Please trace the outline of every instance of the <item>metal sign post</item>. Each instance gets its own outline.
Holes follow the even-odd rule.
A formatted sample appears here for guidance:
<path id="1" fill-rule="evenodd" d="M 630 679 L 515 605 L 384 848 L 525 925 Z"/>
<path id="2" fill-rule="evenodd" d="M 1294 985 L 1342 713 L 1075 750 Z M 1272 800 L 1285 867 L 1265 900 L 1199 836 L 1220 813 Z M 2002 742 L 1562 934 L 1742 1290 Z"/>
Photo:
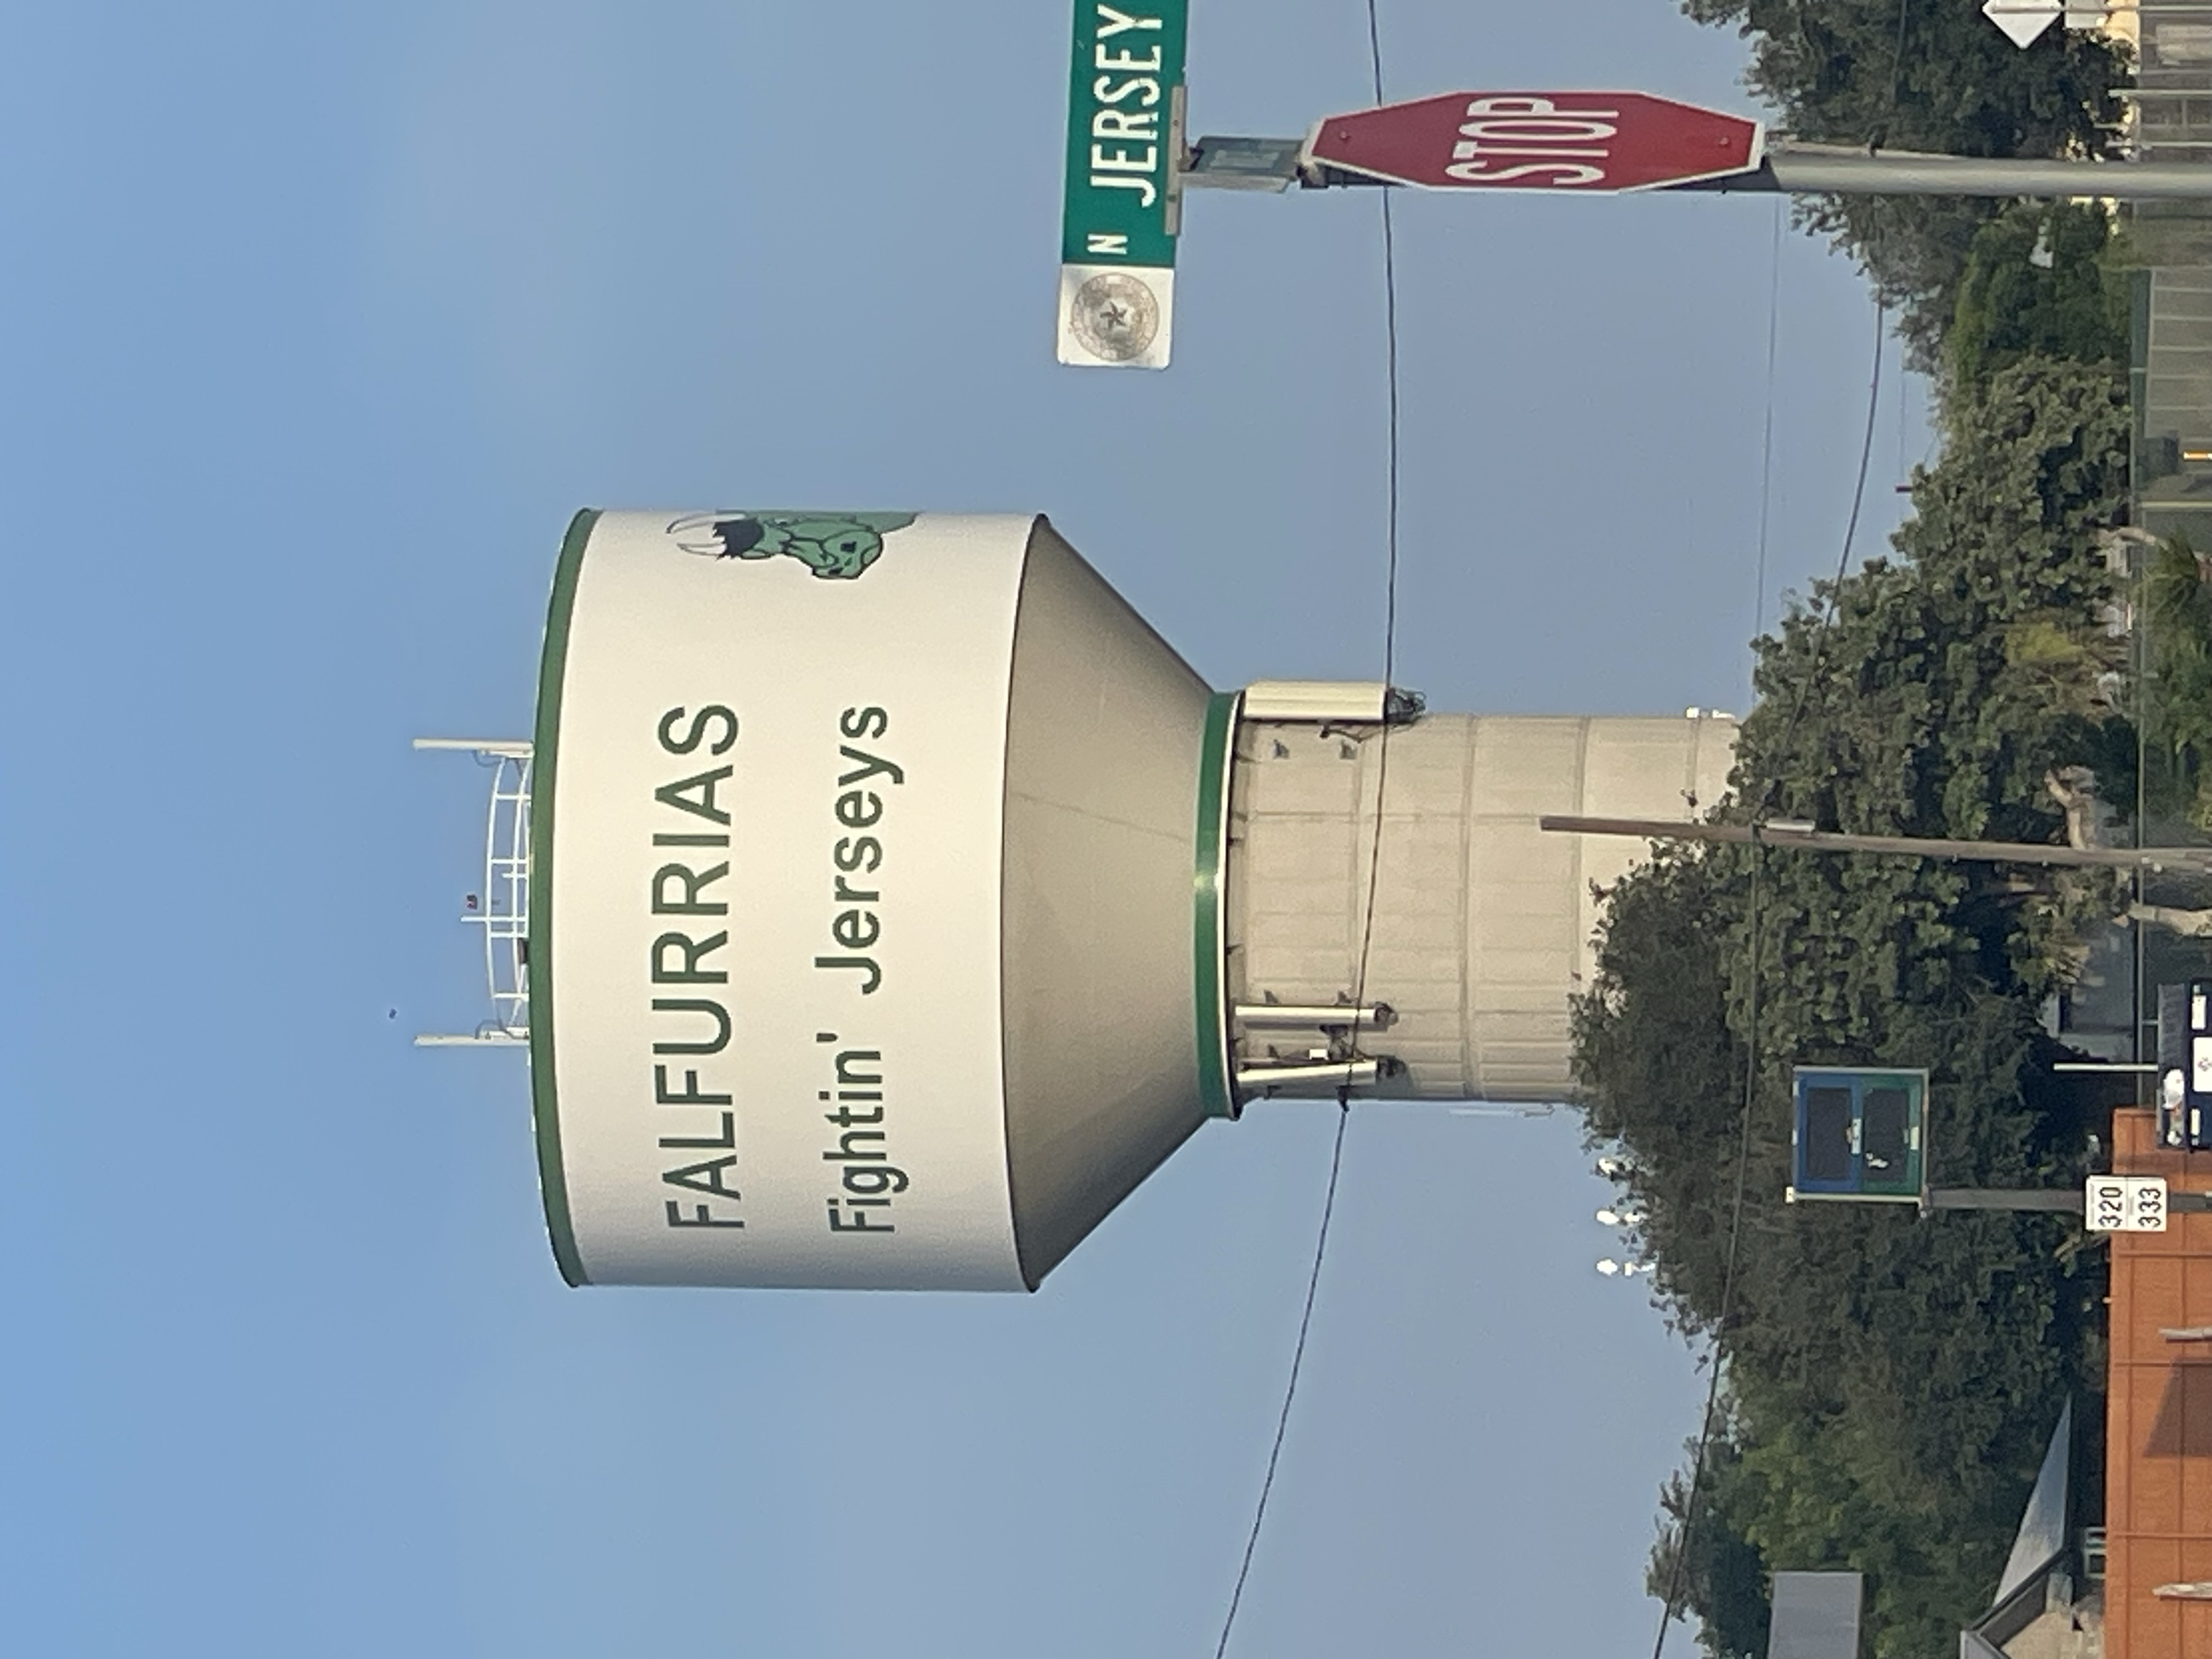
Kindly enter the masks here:
<path id="1" fill-rule="evenodd" d="M 2010 198 L 2203 200 L 2212 197 L 2212 169 L 2196 163 L 2155 163 L 1960 156 L 1778 142 L 1770 145 L 1764 164 L 1754 172 L 1680 186 L 1690 190 L 1874 195 L 1938 195 Z"/>
<path id="2" fill-rule="evenodd" d="M 1756 121 L 1636 92 L 1461 92 L 1327 118 L 1314 127 L 1301 153 L 1299 182 L 1311 187 L 1361 184 L 1395 184 L 1463 191 L 1511 190 L 1593 195 L 1652 189 L 1856 194 L 1904 194 L 2201 199 L 2212 196 L 2212 169 L 2196 165 L 1960 156 L 1807 143 L 1765 135 Z M 1249 144 L 1255 141 L 1200 139 L 1200 143 Z"/>
<path id="3" fill-rule="evenodd" d="M 2171 1190 L 2164 1176 L 2090 1176 L 2081 1188 L 2060 1188 L 2037 1189 L 1936 1188 L 1929 1193 L 1925 1207 L 1931 1210 L 2039 1212 L 2080 1215 L 2088 1232 L 2166 1231 L 2169 1215 L 2212 1213 L 2212 1192 Z"/>
<path id="4" fill-rule="evenodd" d="M 1767 140 L 1759 122 L 1637 92 L 1461 92 L 1326 118 L 1313 128 L 1302 153 L 1303 182 L 1313 187 L 1376 182 L 1465 191 L 1508 190 L 1596 194 L 1654 189 L 1815 193 L 2202 198 L 2212 196 L 2212 170 L 2195 165 L 1960 156 Z"/>
<path id="5" fill-rule="evenodd" d="M 1962 156 L 1813 144 L 1766 133 L 1760 121 L 1635 91 L 1459 91 L 1324 118 L 1303 138 L 1207 136 L 1186 143 L 1183 91 L 1188 0 L 1141 0 L 1140 9 L 1124 10 L 1099 0 L 1077 0 L 1072 70 L 1058 326 L 1058 360 L 1080 367 L 1165 368 L 1170 355 L 1175 257 L 1185 188 L 1285 191 L 1370 185 L 1459 191 L 1606 195 L 1648 191 L 2212 200 L 2212 166 Z"/>

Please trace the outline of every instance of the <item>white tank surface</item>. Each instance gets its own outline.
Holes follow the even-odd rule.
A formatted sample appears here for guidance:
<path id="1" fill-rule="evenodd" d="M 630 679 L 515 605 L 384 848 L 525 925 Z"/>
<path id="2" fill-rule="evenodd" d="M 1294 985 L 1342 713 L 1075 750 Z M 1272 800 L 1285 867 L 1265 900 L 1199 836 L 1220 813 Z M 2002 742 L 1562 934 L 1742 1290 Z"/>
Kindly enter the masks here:
<path id="1" fill-rule="evenodd" d="M 735 512 L 586 514 L 573 527 L 556 571 L 530 759 L 523 1016 L 486 1035 L 528 1044 L 544 1201 L 556 1258 L 570 1282 L 923 1288 L 1030 1288 L 1204 1120 L 1193 1030 L 1192 884 L 1208 688 L 1041 519 L 876 513 Z"/>
<path id="2" fill-rule="evenodd" d="M 1219 803 L 1202 803 L 1202 749 L 1212 698 L 1208 687 L 1042 519 L 1030 544 L 1013 641 L 1003 842 L 1005 1118 L 1016 1236 L 1023 1274 L 1032 1286 L 1206 1120 L 1194 1012 L 1200 980 L 1194 949 L 1193 873 L 1199 845 L 1217 836 Z"/>
<path id="3" fill-rule="evenodd" d="M 1724 787 L 1735 730 L 1730 720 L 1422 716 L 1419 698 L 1390 687 L 1279 680 L 1213 691 L 1042 518 L 808 510 L 580 514 L 557 561 L 531 741 L 426 740 L 479 753 L 493 777 L 483 882 L 463 910 L 483 931 L 493 1014 L 474 1033 L 418 1042 L 527 1051 L 545 1212 L 557 1264 L 571 1284 L 1030 1290 L 1196 1129 L 1273 1095 L 1548 1102 L 1568 1093 L 1568 1000 L 1589 979 L 1598 884 L 1617 878 L 1644 844 L 1540 831 L 1542 813 L 1693 818 Z"/>

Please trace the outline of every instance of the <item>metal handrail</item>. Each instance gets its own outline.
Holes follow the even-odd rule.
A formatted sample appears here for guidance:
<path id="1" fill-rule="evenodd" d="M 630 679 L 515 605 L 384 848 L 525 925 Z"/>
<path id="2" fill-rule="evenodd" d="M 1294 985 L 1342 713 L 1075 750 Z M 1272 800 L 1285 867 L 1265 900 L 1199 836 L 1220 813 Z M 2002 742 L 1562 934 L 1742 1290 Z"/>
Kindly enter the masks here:
<path id="1" fill-rule="evenodd" d="M 483 927 L 488 992 L 493 1006 L 493 1025 L 512 1036 L 526 1036 L 529 1030 L 528 912 L 532 757 L 511 750 L 482 753 L 493 772 L 487 819 L 484 881 L 480 911 L 466 919 Z"/>
<path id="2" fill-rule="evenodd" d="M 526 1044 L 529 1033 L 529 902 L 532 744 L 527 740 L 416 737 L 415 750 L 469 753 L 492 773 L 486 827 L 482 892 L 471 895 L 462 920 L 483 928 L 486 983 L 493 1013 L 471 1034 L 421 1034 L 415 1042 L 423 1047 L 509 1047 Z"/>

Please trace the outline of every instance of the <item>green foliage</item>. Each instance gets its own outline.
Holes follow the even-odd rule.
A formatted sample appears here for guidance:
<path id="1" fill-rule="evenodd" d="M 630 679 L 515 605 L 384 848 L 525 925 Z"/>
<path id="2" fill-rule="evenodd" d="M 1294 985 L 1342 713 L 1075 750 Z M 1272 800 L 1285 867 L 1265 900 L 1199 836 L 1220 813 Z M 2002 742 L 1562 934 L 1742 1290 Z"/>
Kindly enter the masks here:
<path id="1" fill-rule="evenodd" d="M 1684 12 L 1703 24 L 1735 27 L 1753 43 L 1748 84 L 1778 109 L 1781 125 L 1800 140 L 1986 156 L 2093 154 L 2119 113 L 2113 91 L 2125 82 L 2125 49 L 2082 33 L 2051 28 L 2025 51 L 2016 47 L 1971 3 L 1899 4 L 1896 0 L 1684 0 Z M 1956 198 L 1816 198 L 1799 210 L 1799 222 L 1844 246 L 1903 312 L 1903 331 L 1923 363 L 1933 363 L 1978 232 L 1996 212 L 1994 203 Z"/>
<path id="2" fill-rule="evenodd" d="M 1927 1062 L 1934 1076 L 1936 1179 L 1946 1183 L 2058 1184 L 2080 1177 L 2060 1102 L 2048 1097 L 2041 1035 L 2022 1000 L 1992 989 L 1983 965 L 2004 963 L 1940 903 L 1958 876 L 1886 866 L 1877 886 L 1817 880 L 1832 862 L 1769 854 L 1761 894 L 1763 1067 L 1747 1167 L 1745 1226 L 1730 1319 L 1719 1331 L 1744 1048 L 1721 1008 L 1743 998 L 1749 858 L 1730 852 L 1667 860 L 1621 884 L 1608 923 L 1598 994 L 1584 1006 L 1581 1051 L 1592 1138 L 1627 1147 L 1660 1294 L 1679 1325 L 1722 1338 L 1737 1430 L 1714 1467 L 1684 1584 L 1712 1655 L 1758 1652 L 1753 1587 L 1772 1568 L 1855 1567 L 1868 1573 L 1873 1652 L 1886 1658 L 1937 1651 L 1986 1605 L 2058 1397 L 2096 1386 L 2088 1345 L 2100 1287 L 2061 1252 L 2067 1229 L 2056 1217 L 1971 1214 L 1925 1222 L 1891 1206 L 1788 1206 L 1788 1066 L 1793 1060 Z M 1680 1540 L 1680 1478 L 1651 1573 L 1662 1583 Z M 1910 1003 L 1893 999 L 1899 957 L 1925 989 Z M 1898 896 L 1913 914 L 1889 939 L 1880 912 Z M 1855 948 L 1851 922 L 1876 936 L 1874 949 Z"/>
<path id="3" fill-rule="evenodd" d="M 1717 1504 L 1700 1493 L 1700 1523 L 1689 1534 L 1690 1558 L 1680 1560 L 1685 1536 L 1681 1523 L 1689 1506 L 1689 1483 L 1682 1474 L 1670 1477 L 1662 1492 L 1662 1535 L 1652 1553 L 1646 1577 L 1646 1592 L 1657 1599 L 1700 1609 L 1704 1644 L 1715 1659 L 1763 1659 L 1767 1649 L 1770 1607 L 1766 1571 L 1758 1547 L 1733 1530 L 1729 1522 L 1740 1506 L 1732 1498 L 1740 1478 L 1742 1449 L 1728 1425 L 1708 1453 L 1705 1480 L 1723 1494 Z"/>
<path id="4" fill-rule="evenodd" d="M 1869 1573 L 1872 1650 L 1885 1659 L 1945 1650 L 1986 1604 L 2060 1396 L 2099 1385 L 2091 1358 L 2100 1293 L 2054 1217 L 1972 1213 L 1926 1222 L 1890 1206 L 1787 1205 L 1789 1067 L 1827 1062 L 1926 1066 L 1931 1072 L 1931 1174 L 1939 1184 L 2058 1185 L 2081 1175 L 2080 1126 L 2051 1075 L 2036 1005 L 2067 971 L 2075 922 L 2119 901 L 2101 877 L 2031 879 L 1993 866 L 1768 852 L 1754 884 L 1751 848 L 1663 853 L 1610 894 L 1595 987 L 1577 1007 L 1576 1053 L 1590 1141 L 1626 1147 L 1662 1304 L 1679 1328 L 1715 1339 L 1727 1361 L 1731 1425 L 1683 1575 L 1712 1655 L 1754 1651 L 1744 1598 L 1747 1549 L 1767 1569 L 1851 1565 Z M 1957 409 L 1943 460 L 1915 478 L 1916 516 L 1895 537 L 1895 552 L 1798 604 L 1758 649 L 1758 704 L 1742 730 L 1730 817 L 1785 816 L 1875 833 L 2057 841 L 2063 823 L 2045 779 L 2057 767 L 2090 765 L 2121 799 L 2133 743 L 2100 684 L 2113 655 L 2096 621 L 2111 592 L 2097 539 L 2123 495 L 2129 412 L 2110 369 L 2028 356 L 1989 371 L 1983 396 Z M 1748 1036 L 1755 1018 L 1760 1061 L 1745 1163 L 1743 1233 L 1730 1314 L 1722 1319 Z M 1671 1570 L 1680 1532 L 1663 1526 L 1652 1571 Z"/>
<path id="5" fill-rule="evenodd" d="M 2106 368 L 2031 358 L 1992 374 L 1984 398 L 1954 409 L 1951 439 L 1938 466 L 1915 473 L 1912 514 L 1893 538 L 1900 560 L 1871 559 L 1837 590 L 1822 582 L 1759 647 L 1754 682 L 1762 706 L 1746 724 L 1737 758 L 1777 813 L 1880 832 L 2026 839 L 2051 835 L 2060 821 L 2042 780 L 2051 766 L 2080 762 L 2111 777 L 2127 769 L 2133 734 L 2098 695 L 2095 678 L 2119 660 L 2101 631 L 2101 608 L 2112 593 L 2096 537 L 2117 520 L 2125 489 L 2130 416 L 2124 384 Z M 1832 620 L 1824 631 L 1819 613 L 1833 592 Z"/>
<path id="6" fill-rule="evenodd" d="M 2105 258 L 2112 240 L 2110 218 L 2094 205 L 2023 204 L 2009 205 L 1977 234 L 1956 286 L 1955 309 L 1943 343 L 1948 385 L 1955 398 L 1979 399 L 1992 372 L 2030 356 L 2064 359 L 2084 364 L 2110 363 L 2115 374 L 2124 369 L 2128 356 L 2128 320 L 2124 283 L 2108 281 Z"/>
<path id="7" fill-rule="evenodd" d="M 2185 815 L 2200 828 L 2212 830 L 2212 589 L 2204 562 L 2186 539 L 2177 535 L 2159 544 L 2152 554 L 2143 585 L 2148 655 L 2144 678 L 2143 738 L 2152 763 L 2147 769 L 2160 807 Z"/>

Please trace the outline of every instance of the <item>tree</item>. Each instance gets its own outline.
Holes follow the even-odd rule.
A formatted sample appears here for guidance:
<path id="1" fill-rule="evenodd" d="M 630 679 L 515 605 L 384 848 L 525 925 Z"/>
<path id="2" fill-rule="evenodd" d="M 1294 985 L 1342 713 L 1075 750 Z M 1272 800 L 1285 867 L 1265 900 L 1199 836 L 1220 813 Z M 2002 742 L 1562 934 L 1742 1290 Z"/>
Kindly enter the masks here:
<path id="1" fill-rule="evenodd" d="M 1708 1489 L 1700 1494 L 1701 1523 L 1686 1534 L 1683 1522 L 1689 1510 L 1689 1481 L 1685 1473 L 1671 1476 L 1661 1492 L 1661 1536 L 1654 1547 L 1646 1575 L 1647 1593 L 1698 1619 L 1706 1651 L 1716 1659 L 1762 1659 L 1767 1650 L 1770 1610 L 1767 1571 L 1758 1547 L 1735 1530 L 1733 1491 L 1741 1468 L 1741 1451 L 1729 1422 L 1705 1455 Z M 1691 1551 L 1686 1559 L 1682 1554 L 1686 1536 Z"/>
<path id="2" fill-rule="evenodd" d="M 1607 895 L 1595 985 L 1576 1008 L 1576 1062 L 1591 1143 L 1622 1146 L 1660 1298 L 1677 1327 L 1711 1339 L 1727 1369 L 1728 1432 L 1707 1470 L 1711 1503 L 1692 1529 L 1684 1575 L 1715 1659 L 1746 1651 L 1745 1547 L 1771 1568 L 1852 1566 L 1869 1573 L 1869 1628 L 1882 1659 L 1941 1650 L 1985 1607 L 2060 1395 L 2094 1390 L 2099 1287 L 2057 1217 L 1974 1213 L 1925 1223 L 1893 1206 L 1787 1205 L 1789 1070 L 1793 1063 L 1925 1064 L 1932 1073 L 1934 1178 L 1947 1184 L 2058 1185 L 2084 1173 L 2081 1125 L 2052 1075 L 2037 1005 L 2069 972 L 2071 929 L 2120 902 L 2103 877 L 2026 877 L 2014 869 L 1717 848 L 1662 852 Z M 2097 623 L 2110 591 L 2097 537 L 2116 517 L 2124 487 L 2128 409 L 2111 368 L 2027 356 L 1987 373 L 1983 396 L 1957 407 L 1942 462 L 1915 477 L 1915 514 L 1884 558 L 1794 605 L 1776 635 L 1757 642 L 1759 702 L 1741 731 L 1728 818 L 1786 815 L 1859 831 L 2055 841 L 2063 828 L 2046 775 L 2070 764 L 2124 775 L 2132 738 L 2101 690 L 2111 653 Z M 1730 1261 L 1739 1134 L 1747 1148 L 1741 1241 Z M 1682 1547 L 1678 1514 L 1654 1557 L 1656 1573 Z M 1742 1113 L 1754 1018 L 1758 1060 L 1747 1124 Z"/>
<path id="3" fill-rule="evenodd" d="M 1948 386 L 1954 400 L 1983 397 L 1992 372 L 2028 356 L 2063 359 L 2082 364 L 2109 364 L 2113 374 L 2123 371 L 2129 357 L 2128 315 L 2124 283 L 2108 280 L 2107 259 L 2115 250 L 2109 216 L 2095 206 L 2038 203 L 2009 204 L 1982 227 L 1971 246 L 1955 290 L 1955 307 L 1943 344 Z"/>
<path id="4" fill-rule="evenodd" d="M 1753 44 L 1747 83 L 1776 108 L 1781 125 L 1800 140 L 1986 156 L 2094 155 L 2120 116 L 2115 90 L 2126 82 L 2125 49 L 2087 35 L 2053 27 L 2025 51 L 2014 46 L 1970 3 L 1917 4 L 1895 0 L 1684 0 L 1685 13 L 1708 26 L 1734 26 Z M 1846 249 L 1902 314 L 1902 330 L 1923 366 L 1933 365 L 1976 234 L 1997 210 L 1995 203 L 1964 198 L 1814 198 L 1799 208 L 1799 222 Z"/>
<path id="5" fill-rule="evenodd" d="M 2185 538 L 2174 536 L 2155 546 L 2144 581 L 2148 649 L 2142 714 L 2152 807 L 2161 815 L 2185 817 L 2200 828 L 2212 828 L 2212 586 L 2208 586 L 2205 563 Z"/>

